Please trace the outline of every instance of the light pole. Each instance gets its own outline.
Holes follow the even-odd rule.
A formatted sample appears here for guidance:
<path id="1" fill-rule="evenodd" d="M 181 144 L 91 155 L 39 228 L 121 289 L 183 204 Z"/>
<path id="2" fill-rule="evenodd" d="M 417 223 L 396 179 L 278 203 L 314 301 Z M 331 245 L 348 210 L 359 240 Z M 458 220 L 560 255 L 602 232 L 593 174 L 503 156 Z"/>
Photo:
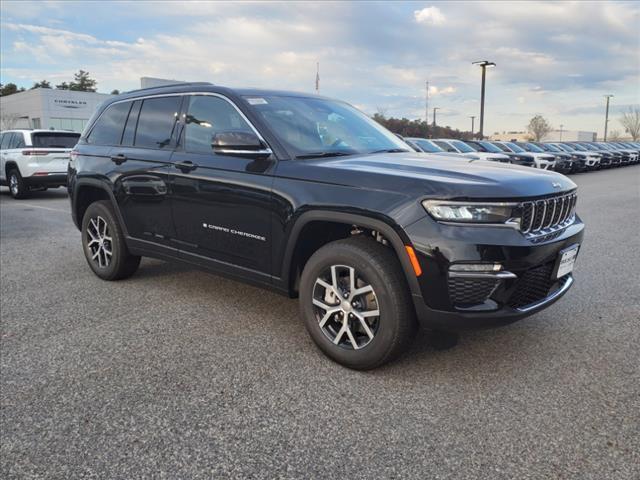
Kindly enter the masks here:
<path id="1" fill-rule="evenodd" d="M 562 140 L 563 124 L 560 124 L 560 130 L 559 141 L 563 141 Z"/>
<path id="2" fill-rule="evenodd" d="M 608 121 L 609 109 L 610 98 L 615 96 L 611 94 L 609 94 L 604 96 L 606 99 L 606 110 L 605 117 L 604 138 L 604 142 L 608 141 L 607 140 Z"/>
<path id="3" fill-rule="evenodd" d="M 434 107 L 433 110 L 433 125 L 435 128 L 436 124 L 436 111 L 440 109 L 439 107 Z"/>
<path id="4" fill-rule="evenodd" d="M 429 137 L 428 126 L 428 115 L 429 109 L 428 105 L 429 101 L 429 82 L 427 79 L 426 83 L 425 98 L 425 114 L 426 136 Z"/>
<path id="5" fill-rule="evenodd" d="M 479 132 L 479 138 L 483 140 L 484 114 L 485 91 L 486 67 L 496 67 L 496 63 L 485 60 L 480 61 L 472 62 L 472 64 L 479 65 L 482 69 L 481 95 L 480 125 Z"/>
<path id="6" fill-rule="evenodd" d="M 470 116 L 470 117 L 472 121 L 471 126 L 471 131 L 473 137 L 474 129 L 474 124 L 476 116 Z"/>

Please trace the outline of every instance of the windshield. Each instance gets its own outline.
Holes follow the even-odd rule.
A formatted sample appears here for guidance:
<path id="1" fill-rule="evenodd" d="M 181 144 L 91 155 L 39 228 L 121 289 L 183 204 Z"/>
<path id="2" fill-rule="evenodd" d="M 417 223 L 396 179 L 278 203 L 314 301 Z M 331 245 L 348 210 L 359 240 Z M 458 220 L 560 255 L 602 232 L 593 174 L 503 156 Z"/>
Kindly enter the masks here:
<path id="1" fill-rule="evenodd" d="M 573 148 L 563 144 L 555 144 L 556 147 L 567 152 L 570 152 L 576 150 L 574 146 Z"/>
<path id="2" fill-rule="evenodd" d="M 515 144 L 511 142 L 505 142 L 505 143 L 513 152 L 518 153 L 522 153 L 526 152 L 524 149 Z"/>
<path id="3" fill-rule="evenodd" d="M 44 132 L 43 132 L 32 133 L 32 146 L 36 148 L 73 148 L 77 143 L 80 137 L 79 133 Z"/>
<path id="4" fill-rule="evenodd" d="M 420 139 L 412 139 L 422 150 L 428 153 L 436 153 L 443 152 L 445 151 L 436 145 L 426 140 Z"/>
<path id="5" fill-rule="evenodd" d="M 531 152 L 542 153 L 544 153 L 544 150 L 536 145 L 531 143 L 526 143 L 527 150 Z"/>
<path id="6" fill-rule="evenodd" d="M 486 151 L 494 153 L 503 153 L 503 150 L 488 142 L 482 141 L 480 141 L 476 142 L 487 150 Z"/>
<path id="7" fill-rule="evenodd" d="M 406 143 L 358 110 L 345 103 L 321 98 L 272 95 L 244 97 L 253 110 L 257 112 L 278 138 L 297 157 L 331 156 L 389 151 L 411 152 Z"/>
<path id="8" fill-rule="evenodd" d="M 475 152 L 475 150 L 473 149 L 465 143 L 461 141 L 457 140 L 450 140 L 449 143 L 453 145 L 456 148 L 462 153 L 466 153 Z"/>
<path id="9" fill-rule="evenodd" d="M 544 147 L 548 150 L 546 151 L 557 152 L 562 152 L 562 150 L 558 147 L 554 145 L 550 144 L 544 144 Z"/>

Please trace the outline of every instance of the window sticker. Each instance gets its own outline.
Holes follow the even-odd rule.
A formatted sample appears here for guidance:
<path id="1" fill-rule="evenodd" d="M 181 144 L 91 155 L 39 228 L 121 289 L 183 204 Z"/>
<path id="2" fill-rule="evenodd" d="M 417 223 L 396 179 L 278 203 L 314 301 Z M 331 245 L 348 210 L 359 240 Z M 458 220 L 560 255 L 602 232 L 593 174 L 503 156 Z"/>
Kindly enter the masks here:
<path id="1" fill-rule="evenodd" d="M 255 97 L 253 98 L 247 98 L 248 103 L 251 105 L 264 105 L 269 103 L 263 98 L 259 98 Z"/>

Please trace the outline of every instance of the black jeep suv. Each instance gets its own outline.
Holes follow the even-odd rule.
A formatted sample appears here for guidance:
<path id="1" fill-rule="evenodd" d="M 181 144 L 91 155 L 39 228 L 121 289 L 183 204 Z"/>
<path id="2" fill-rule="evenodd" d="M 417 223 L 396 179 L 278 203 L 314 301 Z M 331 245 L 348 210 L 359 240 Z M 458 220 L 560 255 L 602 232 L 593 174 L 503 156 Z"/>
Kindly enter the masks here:
<path id="1" fill-rule="evenodd" d="M 104 280 L 124 279 L 136 272 L 141 255 L 184 262 L 299 298 L 301 316 L 313 340 L 329 357 L 349 367 L 363 369 L 380 366 L 403 351 L 419 323 L 432 330 L 454 330 L 503 325 L 544 309 L 563 295 L 573 283 L 572 269 L 583 234 L 583 224 L 576 214 L 576 185 L 561 174 L 494 162 L 411 152 L 406 143 L 348 104 L 314 95 L 258 90 L 232 90 L 200 82 L 135 91 L 109 99 L 96 111 L 71 156 L 68 179 L 73 219 L 80 230 L 85 256 L 92 271 Z"/>

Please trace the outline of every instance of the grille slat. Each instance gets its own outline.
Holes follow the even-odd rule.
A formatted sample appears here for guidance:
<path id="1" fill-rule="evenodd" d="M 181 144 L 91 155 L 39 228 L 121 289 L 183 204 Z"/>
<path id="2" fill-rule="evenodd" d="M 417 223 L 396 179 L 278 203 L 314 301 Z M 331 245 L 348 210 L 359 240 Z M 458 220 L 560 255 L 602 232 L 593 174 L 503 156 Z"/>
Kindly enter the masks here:
<path id="1" fill-rule="evenodd" d="M 565 223 L 573 217 L 577 200 L 577 196 L 573 191 L 572 193 L 560 195 L 536 201 L 524 202 L 520 205 L 522 213 L 521 226 L 521 231 L 528 236 L 536 236 L 549 233 L 563 227 Z"/>

